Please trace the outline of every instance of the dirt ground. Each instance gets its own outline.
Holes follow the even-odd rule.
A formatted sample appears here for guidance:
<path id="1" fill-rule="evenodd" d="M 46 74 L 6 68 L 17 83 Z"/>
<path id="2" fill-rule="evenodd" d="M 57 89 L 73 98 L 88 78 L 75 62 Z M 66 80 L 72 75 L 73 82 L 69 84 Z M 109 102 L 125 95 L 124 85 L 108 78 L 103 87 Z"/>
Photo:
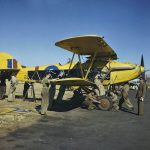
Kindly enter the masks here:
<path id="1" fill-rule="evenodd" d="M 7 98 L 9 87 L 9 82 L 7 82 L 6 98 L 2 100 L 0 100 L 0 125 L 1 133 L 3 130 L 3 133 L 9 130 L 10 129 L 11 131 L 21 127 L 29 126 L 41 118 L 41 116 L 39 113 L 41 102 L 41 91 L 42 87 L 41 84 L 37 83 L 34 84 L 35 93 L 36 99 L 33 99 L 33 95 L 32 88 L 29 89 L 28 95 L 28 99 L 24 100 L 23 100 L 22 96 L 24 83 L 20 83 L 17 85 L 16 94 L 16 98 L 15 102 L 9 102 L 8 103 Z M 66 91 L 62 101 L 66 101 L 72 97 L 73 93 L 74 92 L 68 91 Z M 51 116 L 56 115 L 54 114 L 58 112 L 52 111 L 48 111 L 47 114 Z M 57 86 L 56 89 L 55 100 L 57 97 L 57 95 L 59 90 L 59 86 Z M 54 103 L 56 103 L 55 101 Z"/>
<path id="2" fill-rule="evenodd" d="M 38 114 L 39 106 L 41 102 L 40 95 L 41 87 L 39 84 L 35 85 L 37 101 L 33 103 L 32 98 L 22 102 L 21 94 L 22 96 L 22 83 L 17 88 L 17 97 L 15 102 L 11 103 L 7 103 L 7 98 L 0 101 L 0 150 L 14 150 L 18 149 L 21 150 L 48 150 L 46 149 L 55 150 L 92 150 L 90 149 L 97 150 L 128 150 L 126 149 L 133 150 L 150 150 L 149 140 L 150 142 L 150 118 L 149 120 L 150 112 L 150 100 L 149 102 L 150 95 L 150 91 L 148 90 L 145 98 L 144 105 L 144 116 L 137 116 L 137 100 L 135 99 L 136 91 L 132 89 L 129 93 L 129 97 L 135 108 L 134 111 L 129 111 L 124 104 L 124 110 L 117 112 L 112 111 L 108 111 L 94 110 L 90 111 L 79 107 L 81 102 L 82 97 L 73 97 L 73 92 L 67 91 L 63 99 L 59 105 L 55 100 L 53 105 L 53 109 L 48 112 L 47 116 L 42 116 Z M 17 112 L 15 108 L 20 108 L 17 110 L 27 110 L 27 112 Z"/>

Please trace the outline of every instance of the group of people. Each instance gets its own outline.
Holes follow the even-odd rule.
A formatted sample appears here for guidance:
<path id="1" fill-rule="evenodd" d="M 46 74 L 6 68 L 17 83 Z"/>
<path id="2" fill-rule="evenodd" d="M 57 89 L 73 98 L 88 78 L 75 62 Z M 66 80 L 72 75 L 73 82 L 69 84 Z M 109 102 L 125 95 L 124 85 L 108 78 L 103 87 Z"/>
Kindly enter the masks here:
<path id="1" fill-rule="evenodd" d="M 112 88 L 109 93 L 110 98 L 111 96 L 113 110 L 119 111 L 119 109 L 122 109 L 122 106 L 124 102 L 129 109 L 129 110 L 133 111 L 134 109 L 134 107 L 129 98 L 129 88 L 130 90 L 129 84 L 128 82 L 124 82 L 121 87 L 117 88 Z M 51 74 L 46 74 L 41 83 L 42 83 L 43 88 L 42 86 L 41 97 L 42 97 L 40 114 L 43 115 L 45 115 L 49 106 L 50 109 L 52 106 L 52 102 L 55 95 L 55 91 L 56 91 L 55 85 L 50 85 Z M 86 108 L 91 110 L 92 109 L 96 108 L 95 105 L 95 104 L 99 104 L 99 102 L 96 97 L 98 96 L 102 96 L 106 94 L 105 91 L 104 87 L 100 79 L 98 73 L 94 78 L 94 82 L 96 86 L 97 87 L 93 89 L 93 91 L 88 94 L 87 95 L 83 103 L 83 104 Z M 140 76 L 139 87 L 136 96 L 136 97 L 138 101 L 138 115 L 142 115 L 143 113 L 143 103 L 145 95 L 146 89 L 146 85 L 145 80 L 141 77 Z M 8 100 L 9 102 L 13 102 L 15 99 L 15 94 L 17 82 L 15 75 L 12 75 L 10 79 L 10 86 L 8 94 Z M 61 99 L 65 91 L 65 86 L 61 85 L 59 91 L 57 98 L 58 100 Z M 28 91 L 23 91 L 23 95 L 26 96 L 26 94 L 24 94 Z M 6 89 L 2 88 L 2 89 L 6 91 Z M 28 87 L 29 89 L 29 84 Z M 119 99 L 120 96 L 120 101 Z"/>
<path id="2" fill-rule="evenodd" d="M 122 109 L 123 108 L 122 106 L 124 102 L 126 106 L 127 106 L 130 111 L 133 111 L 134 109 L 134 107 L 129 98 L 129 88 L 130 90 L 129 83 L 127 82 L 123 83 L 122 84 L 122 85 L 118 87 L 119 88 L 114 87 L 110 90 L 109 95 L 111 97 L 112 103 L 112 109 L 116 111 L 118 111 Z M 94 90 L 88 94 L 87 95 L 84 102 L 83 103 L 83 107 L 88 109 L 90 110 L 95 108 L 97 107 L 93 104 L 97 104 L 99 103 L 94 101 L 96 101 L 96 96 L 100 96 L 105 95 L 105 91 L 100 79 L 96 76 L 94 80 L 94 81 L 97 86 L 97 88 L 95 92 Z M 141 76 L 139 79 L 139 85 L 138 90 L 136 96 L 138 104 L 138 115 L 142 115 L 143 113 L 143 103 L 146 91 L 146 85 L 145 81 Z M 120 100 L 119 98 L 120 96 Z"/>
<path id="3" fill-rule="evenodd" d="M 139 84 L 137 92 L 135 98 L 137 98 L 138 108 L 138 115 L 143 115 L 143 108 L 144 108 L 143 104 L 146 92 L 146 85 L 145 81 L 143 77 L 140 77 L 139 80 Z M 121 98 L 119 102 L 119 109 L 123 108 L 122 107 L 122 104 L 125 103 L 126 105 L 129 109 L 129 110 L 133 111 L 134 109 L 134 107 L 129 98 L 128 91 L 129 93 L 130 86 L 129 88 L 129 84 L 130 83 L 126 82 L 123 87 L 122 90 L 122 94 Z"/>
<path id="4" fill-rule="evenodd" d="M 56 89 L 55 85 L 50 85 L 50 81 L 52 78 L 51 74 L 50 73 L 46 73 L 44 77 L 41 82 L 42 86 L 41 95 L 42 99 L 41 104 L 41 108 L 40 113 L 41 115 L 45 115 L 47 111 L 47 109 L 52 107 L 52 102 L 55 95 Z M 9 102 L 13 102 L 15 101 L 15 97 L 16 89 L 18 82 L 15 76 L 15 74 L 12 74 L 10 77 L 9 82 L 10 80 L 10 86 L 8 92 L 8 97 L 7 101 Z M 6 80 L 1 78 L 0 87 L 0 99 L 4 99 L 5 98 L 6 90 Z M 25 82 L 24 86 L 23 95 L 23 99 L 24 101 L 27 97 L 28 99 L 28 90 L 31 85 L 31 84 L 27 82 Z M 58 103 L 61 100 L 64 94 L 65 90 L 65 86 L 60 86 L 59 92 L 57 97 Z"/>

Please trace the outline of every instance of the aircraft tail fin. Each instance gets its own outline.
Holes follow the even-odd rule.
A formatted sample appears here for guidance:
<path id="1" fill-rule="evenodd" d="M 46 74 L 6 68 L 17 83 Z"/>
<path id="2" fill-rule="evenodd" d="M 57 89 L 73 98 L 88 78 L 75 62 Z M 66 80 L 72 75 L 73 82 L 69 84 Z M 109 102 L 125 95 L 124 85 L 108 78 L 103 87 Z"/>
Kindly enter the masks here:
<path id="1" fill-rule="evenodd" d="M 4 52 L 0 52 L 0 70 L 20 70 L 22 68 L 21 64 L 17 63 L 19 62 L 9 54 Z"/>

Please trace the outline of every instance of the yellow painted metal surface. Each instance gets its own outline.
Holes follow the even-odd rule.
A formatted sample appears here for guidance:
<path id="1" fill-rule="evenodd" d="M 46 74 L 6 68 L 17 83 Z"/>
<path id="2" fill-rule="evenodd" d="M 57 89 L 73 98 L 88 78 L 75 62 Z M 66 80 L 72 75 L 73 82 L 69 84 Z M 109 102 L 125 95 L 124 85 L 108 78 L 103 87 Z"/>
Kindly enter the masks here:
<path id="1" fill-rule="evenodd" d="M 54 64 L 54 66 L 57 66 L 59 70 L 69 70 L 69 68 L 69 66 L 72 70 L 75 66 L 76 68 L 76 65 L 79 63 L 77 62 L 72 62 L 71 68 L 69 64 L 71 63 L 69 63 L 62 65 L 58 64 Z"/>
<path id="2" fill-rule="evenodd" d="M 67 78 L 63 79 L 59 79 L 53 80 L 50 82 L 55 85 L 59 85 L 74 86 L 94 86 L 95 84 L 94 83 L 84 79 L 80 78 Z"/>
<path id="3" fill-rule="evenodd" d="M 23 68 L 18 72 L 16 76 L 17 80 L 22 81 L 35 82 L 37 81 L 33 80 L 29 80 L 28 77 L 28 71 L 35 71 L 35 67 L 31 67 L 27 68 Z"/>
<path id="4" fill-rule="evenodd" d="M 55 66 L 60 70 L 68 70 L 69 68 L 70 63 L 68 63 L 64 65 L 56 64 L 52 65 L 48 64 L 50 65 L 39 66 L 38 65 L 38 70 L 36 70 L 37 67 L 31 67 L 23 68 L 20 70 L 19 71 L 16 76 L 16 78 L 20 81 L 35 82 L 40 82 L 38 81 L 29 79 L 28 76 L 28 71 L 44 71 L 47 67 L 51 66 Z M 77 64 L 77 62 L 73 62 L 71 68 L 72 70 Z"/>
<path id="5" fill-rule="evenodd" d="M 115 61 L 112 61 L 108 62 L 106 66 L 101 70 L 105 72 L 106 72 L 109 70 L 107 69 L 120 67 L 125 68 L 132 68 L 133 66 L 133 69 L 129 70 L 131 69 L 126 69 L 118 71 L 112 71 L 110 75 L 110 80 L 104 80 L 103 83 L 105 85 L 111 84 L 115 84 L 124 82 L 132 80 L 139 77 L 140 76 L 143 71 L 144 73 L 144 68 L 142 66 L 134 64 L 128 63 L 123 63 Z"/>
<path id="6" fill-rule="evenodd" d="M 52 64 L 40 66 L 34 67 L 30 67 L 22 68 L 21 64 L 19 63 L 15 60 L 17 63 L 16 62 L 16 66 L 17 67 L 13 68 L 13 63 L 12 65 L 12 66 L 11 70 L 9 67 L 8 69 L 8 62 L 9 60 L 13 60 L 12 61 L 12 64 L 14 59 L 14 57 L 9 54 L 8 54 L 4 52 L 0 52 L 0 70 L 2 70 L 6 72 L 8 71 L 12 71 L 12 72 L 17 70 L 16 75 L 17 80 L 21 81 L 34 82 L 39 82 L 35 80 L 30 80 L 28 77 L 28 71 L 42 71 L 46 69 L 47 67 L 51 66 L 55 66 L 60 70 L 68 70 L 70 65 L 70 63 L 65 64 L 65 65 L 58 64 L 50 65 Z M 73 62 L 71 68 L 69 69 L 73 69 L 78 63 L 77 62 Z"/>
<path id="7" fill-rule="evenodd" d="M 12 59 L 13 60 L 14 59 L 13 56 L 10 55 L 4 52 L 0 52 L 0 70 L 4 70 L 9 69 L 8 66 L 8 60 Z M 17 67 L 15 68 L 11 68 L 15 70 L 23 68 L 20 66 L 22 65 L 17 62 Z"/>
<path id="8" fill-rule="evenodd" d="M 83 36 L 79 36 L 66 39 L 56 42 L 55 45 L 60 47 L 77 54 L 82 55 L 93 55 L 97 50 L 97 55 L 104 56 L 106 56 L 110 58 L 115 59 L 117 58 L 117 54 L 115 52 L 104 40 L 104 39 L 96 35 L 85 35 Z"/>

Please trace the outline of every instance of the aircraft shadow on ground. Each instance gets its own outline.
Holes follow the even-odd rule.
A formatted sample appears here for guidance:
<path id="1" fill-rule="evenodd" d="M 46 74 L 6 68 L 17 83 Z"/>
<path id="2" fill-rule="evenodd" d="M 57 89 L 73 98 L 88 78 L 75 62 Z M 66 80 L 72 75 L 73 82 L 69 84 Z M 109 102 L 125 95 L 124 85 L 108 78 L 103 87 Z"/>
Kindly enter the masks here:
<path id="1" fill-rule="evenodd" d="M 84 97 L 83 95 L 78 93 L 77 95 L 77 93 L 73 95 L 73 97 L 68 100 L 61 100 L 59 103 L 58 101 L 54 99 L 52 104 L 52 108 L 48 108 L 49 111 L 63 112 L 71 110 L 81 106 L 82 102 L 84 101 Z M 41 105 L 40 105 L 36 107 L 36 110 L 39 111 L 41 107 Z"/>
<path id="2" fill-rule="evenodd" d="M 62 101 L 58 103 L 57 101 L 53 101 L 53 105 L 52 110 L 55 111 L 61 112 L 66 111 L 68 111 L 76 108 L 81 106 L 82 103 L 84 99 L 85 98 L 81 95 L 75 95 L 69 100 L 62 100 Z"/>

